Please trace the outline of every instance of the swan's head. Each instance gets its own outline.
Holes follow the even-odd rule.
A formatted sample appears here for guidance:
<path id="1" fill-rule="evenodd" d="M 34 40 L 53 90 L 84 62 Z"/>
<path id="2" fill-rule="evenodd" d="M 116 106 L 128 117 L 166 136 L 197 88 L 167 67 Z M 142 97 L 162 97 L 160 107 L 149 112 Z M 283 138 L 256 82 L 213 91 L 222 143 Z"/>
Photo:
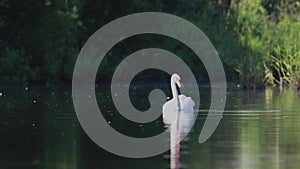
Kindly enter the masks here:
<path id="1" fill-rule="evenodd" d="M 180 76 L 178 74 L 174 73 L 171 78 L 171 80 L 175 81 L 173 82 L 177 84 L 180 89 L 181 86 L 181 81 L 180 83 L 181 79 Z"/>

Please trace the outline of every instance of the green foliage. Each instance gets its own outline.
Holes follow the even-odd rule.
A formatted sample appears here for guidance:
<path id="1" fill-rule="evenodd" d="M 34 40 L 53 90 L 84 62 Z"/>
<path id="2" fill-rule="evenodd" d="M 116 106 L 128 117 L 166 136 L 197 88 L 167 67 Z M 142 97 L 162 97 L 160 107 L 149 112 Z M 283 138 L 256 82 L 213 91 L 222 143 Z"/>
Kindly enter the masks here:
<path id="1" fill-rule="evenodd" d="M 276 29 L 273 30 L 272 42 L 269 49 L 269 56 L 271 60 L 270 64 L 268 66 L 273 70 L 273 74 L 274 78 L 270 80 L 271 84 L 275 83 L 280 84 L 286 83 L 291 84 L 298 84 L 300 75 L 299 73 L 300 59 L 299 53 L 300 55 L 300 42 L 299 35 L 300 23 L 292 21 L 288 18 L 284 18 L 283 20 L 276 25 Z"/>
<path id="2" fill-rule="evenodd" d="M 11 0 L 9 1 L 2 1 L 0 4 L 0 44 L 1 74 L 0 81 L 3 83 L 10 83 L 31 81 L 38 82 L 55 82 L 71 78 L 72 70 L 79 47 L 78 42 L 79 42 L 82 23 L 79 19 L 78 10 L 75 1 L 69 2 L 70 1 L 32 0 L 25 1 L 21 0 Z M 15 66 L 21 63 L 27 63 L 22 66 Z M 7 64 L 12 64 L 9 66 L 1 66 Z"/>
<path id="3" fill-rule="evenodd" d="M 265 84 L 270 84 L 272 85 L 277 84 L 281 85 L 285 83 L 292 84 L 296 84 L 299 78 L 299 58 L 300 44 L 299 37 L 300 23 L 288 17 L 292 15 L 284 12 L 292 10 L 290 6 L 285 7 L 271 1 L 257 0 L 244 0 L 238 3 L 237 3 L 232 6 L 232 11 L 229 17 L 233 20 L 237 20 L 237 24 L 235 26 L 235 31 L 240 42 L 243 50 L 241 53 L 240 57 L 236 57 L 237 63 L 236 68 L 240 75 L 241 81 L 246 87 L 251 88 L 259 87 Z M 266 8 L 265 6 L 270 7 L 274 8 Z M 277 17 L 274 19 L 274 14 Z"/>
<path id="4" fill-rule="evenodd" d="M 127 0 L 123 1 L 117 0 L 69 0 L 65 1 L 43 0 L 2 0 L 0 4 L 0 68 L 1 74 L 0 83 L 19 83 L 31 81 L 36 82 L 58 82 L 71 80 L 73 67 L 80 49 L 84 43 L 94 32 L 107 23 L 122 16 L 137 12 L 154 11 L 174 14 L 190 21 L 202 30 L 212 42 L 216 48 L 223 63 L 229 81 L 239 79 L 243 86 L 250 88 L 264 87 L 265 84 L 299 84 L 300 74 L 300 14 L 300 2 L 296 0 L 283 1 L 277 0 L 242 0 L 238 1 L 228 0 L 188 0 Z M 148 36 L 141 36 L 141 38 L 127 39 L 125 44 L 116 45 L 109 53 L 110 57 L 104 60 L 105 69 L 100 68 L 104 73 L 102 79 L 108 81 L 114 69 L 121 60 L 136 50 L 149 47 L 163 48 L 174 52 L 190 65 L 192 70 L 200 69 L 201 78 L 205 77 L 205 69 L 182 44 L 166 39 Z"/>
<path id="5" fill-rule="evenodd" d="M 20 82 L 27 81 L 29 76 L 30 76 L 30 71 L 29 64 L 24 58 L 24 50 L 20 49 L 20 50 L 6 48 L 4 51 L 3 56 L 5 56 L 0 58 L 1 65 L 0 70 L 0 74 L 1 80 L 6 81 L 17 83 Z"/>

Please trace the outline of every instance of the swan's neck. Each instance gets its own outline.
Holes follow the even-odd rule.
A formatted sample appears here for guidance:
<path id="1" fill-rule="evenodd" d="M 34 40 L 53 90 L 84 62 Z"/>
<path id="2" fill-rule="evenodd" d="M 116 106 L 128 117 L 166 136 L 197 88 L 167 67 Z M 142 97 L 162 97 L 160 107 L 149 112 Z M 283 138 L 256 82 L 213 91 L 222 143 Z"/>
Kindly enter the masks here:
<path id="1" fill-rule="evenodd" d="M 177 98 L 178 97 L 178 93 L 176 87 L 176 85 L 173 79 L 171 79 L 171 84 L 172 96 L 173 98 Z"/>
<path id="2" fill-rule="evenodd" d="M 179 100 L 178 98 L 178 94 L 177 90 L 176 85 L 173 79 L 171 79 L 171 87 L 173 99 L 174 99 L 178 107 L 177 107 L 179 111 L 180 107 Z"/>

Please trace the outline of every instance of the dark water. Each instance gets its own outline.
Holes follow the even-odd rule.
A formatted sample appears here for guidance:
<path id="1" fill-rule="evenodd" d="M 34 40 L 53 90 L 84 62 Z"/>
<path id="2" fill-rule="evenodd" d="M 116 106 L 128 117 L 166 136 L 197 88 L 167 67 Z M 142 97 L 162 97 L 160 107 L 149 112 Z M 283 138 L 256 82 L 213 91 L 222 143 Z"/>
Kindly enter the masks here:
<path id="1" fill-rule="evenodd" d="M 285 89 L 281 92 L 275 89 L 268 89 L 261 91 L 245 91 L 235 88 L 228 88 L 226 111 L 216 131 L 208 141 L 202 144 L 198 144 L 198 137 L 209 107 L 209 89 L 204 87 L 201 90 L 201 106 L 193 129 L 177 148 L 175 160 L 170 151 L 150 158 L 136 159 L 127 158 L 114 155 L 98 147 L 83 131 L 76 117 L 72 102 L 70 86 L 25 86 L 1 86 L 0 91 L 0 169 L 33 169 L 37 168 L 50 169 L 138 169 L 163 169 L 170 168 L 170 164 L 173 168 L 202 169 L 277 169 L 281 168 L 296 169 L 300 168 L 300 94 L 294 89 Z M 108 112 L 107 119 L 112 122 L 118 120 L 118 127 L 129 130 L 134 130 L 137 134 L 146 129 L 138 125 L 133 125 L 120 121 L 116 115 Z M 158 120 L 156 127 L 146 127 L 150 134 L 154 134 L 165 127 Z M 110 107 L 112 105 L 106 105 L 102 102 L 102 106 Z"/>

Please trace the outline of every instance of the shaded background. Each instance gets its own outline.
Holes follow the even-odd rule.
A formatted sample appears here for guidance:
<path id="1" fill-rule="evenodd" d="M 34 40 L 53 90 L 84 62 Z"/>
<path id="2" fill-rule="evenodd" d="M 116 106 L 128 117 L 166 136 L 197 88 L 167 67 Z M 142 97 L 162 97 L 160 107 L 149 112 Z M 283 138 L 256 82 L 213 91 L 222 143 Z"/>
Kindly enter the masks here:
<path id="1" fill-rule="evenodd" d="M 78 54 L 85 42 L 94 32 L 107 23 L 122 16 L 138 12 L 152 11 L 170 13 L 186 19 L 200 28 L 212 42 L 219 53 L 225 68 L 228 80 L 240 83 L 246 88 L 260 88 L 268 84 L 286 84 L 299 85 L 300 69 L 300 2 L 295 0 L 162 0 L 70 0 L 0 0 L 0 84 L 25 83 L 59 83 L 70 82 L 75 61 Z M 205 69 L 191 59 L 192 52 L 186 52 L 184 45 L 166 40 L 162 37 L 146 35 L 126 40 L 126 45 L 121 45 L 110 51 L 111 59 L 105 59 L 104 64 L 113 65 L 120 62 L 120 58 L 139 49 L 147 47 L 156 47 L 165 48 L 175 53 L 185 60 L 192 69 L 196 68 L 205 73 Z M 104 69 L 102 81 L 109 81 L 110 77 L 108 75 L 113 71 L 113 67 Z M 199 79 L 208 80 L 207 76 L 203 75 Z"/>

